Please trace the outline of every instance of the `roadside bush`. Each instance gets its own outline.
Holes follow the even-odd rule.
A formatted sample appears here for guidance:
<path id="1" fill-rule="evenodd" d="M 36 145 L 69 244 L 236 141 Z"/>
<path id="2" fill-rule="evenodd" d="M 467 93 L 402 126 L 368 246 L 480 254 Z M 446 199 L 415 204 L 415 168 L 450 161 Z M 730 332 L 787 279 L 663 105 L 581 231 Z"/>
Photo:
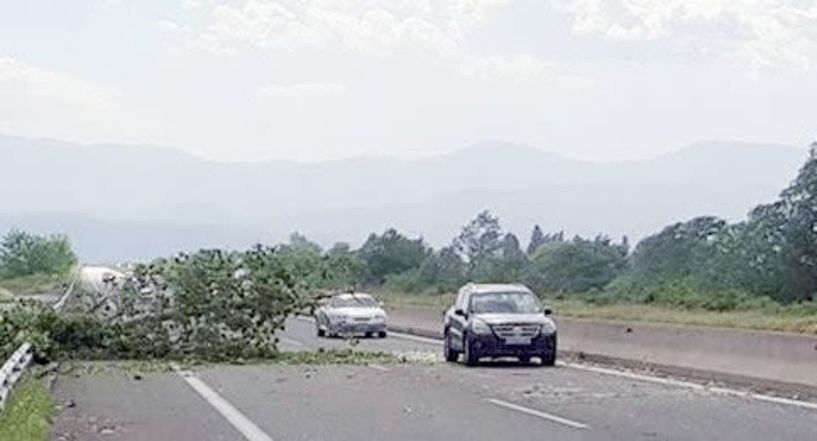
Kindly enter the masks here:
<path id="1" fill-rule="evenodd" d="M 599 305 L 603 304 L 622 303 L 651 304 L 689 310 L 699 310 L 719 312 L 754 310 L 771 310 L 782 305 L 767 297 L 759 296 L 737 289 L 714 286 L 707 286 L 688 278 L 681 278 L 648 282 L 622 277 L 613 282 L 603 291 L 599 294 L 583 297 L 590 303 Z"/>

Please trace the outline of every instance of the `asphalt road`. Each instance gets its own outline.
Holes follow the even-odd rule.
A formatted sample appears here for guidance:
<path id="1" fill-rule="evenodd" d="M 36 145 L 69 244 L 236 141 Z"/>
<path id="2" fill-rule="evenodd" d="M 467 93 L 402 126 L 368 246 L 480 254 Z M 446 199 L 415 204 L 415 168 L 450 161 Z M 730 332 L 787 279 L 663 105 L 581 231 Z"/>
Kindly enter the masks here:
<path id="1" fill-rule="evenodd" d="M 387 338 L 356 341 L 355 349 L 411 354 L 419 363 L 364 366 L 282 366 L 278 365 L 202 366 L 191 372 L 146 372 L 137 380 L 132 369 L 98 369 L 60 376 L 54 388 L 57 405 L 67 405 L 56 417 L 53 439 L 72 440 L 309 440 L 451 440 L 546 440 L 814 440 L 817 433 L 817 410 L 691 388 L 565 366 L 553 368 L 525 367 L 509 363 L 491 363 L 474 369 L 442 362 L 438 342 L 392 335 Z M 282 349 L 295 350 L 348 347 L 351 343 L 336 339 L 317 339 L 311 322 L 291 319 L 281 340 Z"/>

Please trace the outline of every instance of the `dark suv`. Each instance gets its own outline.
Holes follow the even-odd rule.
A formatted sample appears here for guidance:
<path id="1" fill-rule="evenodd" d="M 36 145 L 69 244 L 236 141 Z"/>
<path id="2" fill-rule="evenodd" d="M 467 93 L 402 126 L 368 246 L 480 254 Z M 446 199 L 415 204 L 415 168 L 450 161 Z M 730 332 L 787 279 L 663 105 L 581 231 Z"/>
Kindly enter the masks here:
<path id="1" fill-rule="evenodd" d="M 447 361 L 455 362 L 462 353 L 465 363 L 470 366 L 476 365 L 481 358 L 517 357 L 521 363 L 529 363 L 532 357 L 539 357 L 543 366 L 553 366 L 556 360 L 557 340 L 556 326 L 550 317 L 551 311 L 543 307 L 536 295 L 523 285 L 513 284 L 467 284 L 459 290 L 456 302 L 446 311 L 444 319 L 444 353 Z"/>

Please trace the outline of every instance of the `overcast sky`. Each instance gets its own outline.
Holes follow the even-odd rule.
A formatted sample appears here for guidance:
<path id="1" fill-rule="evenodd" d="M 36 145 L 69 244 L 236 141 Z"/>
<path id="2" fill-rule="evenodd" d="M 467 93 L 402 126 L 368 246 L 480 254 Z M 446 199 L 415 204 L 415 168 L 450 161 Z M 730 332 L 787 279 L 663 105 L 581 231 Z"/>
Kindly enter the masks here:
<path id="1" fill-rule="evenodd" d="M 654 156 L 700 140 L 774 141 L 805 146 L 817 135 L 817 0 L 233 0 L 0 0 L 0 129 L 2 133 L 93 142 L 107 141 L 172 145 L 209 158 L 229 160 L 291 159 L 309 161 L 360 155 L 417 156 L 453 150 L 483 140 L 510 140 L 575 157 L 604 160 Z"/>

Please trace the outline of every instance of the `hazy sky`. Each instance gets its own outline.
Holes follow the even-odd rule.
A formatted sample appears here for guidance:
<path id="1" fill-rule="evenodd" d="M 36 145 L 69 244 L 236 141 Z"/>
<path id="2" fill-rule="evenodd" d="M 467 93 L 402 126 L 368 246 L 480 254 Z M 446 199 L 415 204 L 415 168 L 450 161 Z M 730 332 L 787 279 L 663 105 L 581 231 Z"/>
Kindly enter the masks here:
<path id="1" fill-rule="evenodd" d="M 520 142 L 572 156 L 605 160 L 656 155 L 696 141 L 711 139 L 769 141 L 805 145 L 817 135 L 817 0 L 281 0 L 0 0 L 0 132 L 74 140 L 171 144 L 210 158 L 233 160 L 284 158 L 308 161 L 364 154 L 407 156 L 434 154 L 492 138 Z"/>

